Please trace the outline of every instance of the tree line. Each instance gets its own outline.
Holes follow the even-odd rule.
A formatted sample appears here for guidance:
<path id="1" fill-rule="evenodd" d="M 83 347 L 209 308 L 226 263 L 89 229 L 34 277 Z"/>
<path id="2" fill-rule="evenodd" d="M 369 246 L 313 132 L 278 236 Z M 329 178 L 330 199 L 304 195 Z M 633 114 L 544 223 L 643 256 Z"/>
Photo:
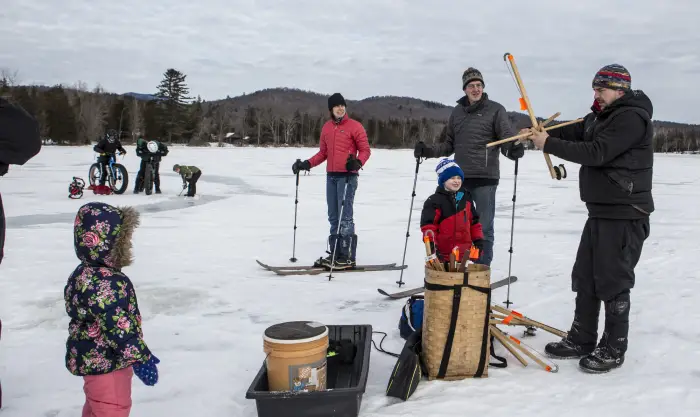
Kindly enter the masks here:
<path id="1" fill-rule="evenodd" d="M 17 81 L 17 72 L 0 71 L 0 96 L 20 105 L 38 119 L 42 137 L 59 145 L 86 145 L 100 139 L 107 130 L 116 130 L 124 143 L 133 143 L 139 137 L 192 146 L 207 146 L 211 143 L 262 146 L 317 146 L 322 126 L 329 119 L 325 95 L 296 89 L 274 88 L 208 102 L 201 99 L 190 97 L 185 74 L 170 67 L 163 74 L 154 94 L 117 94 L 105 91 L 100 85 L 90 89 L 84 81 L 69 85 L 60 84 L 52 86 L 22 85 Z M 352 117 L 361 122 L 365 128 L 371 145 L 376 148 L 412 148 L 417 140 L 434 143 L 444 141 L 446 123 L 452 106 L 406 97 L 372 97 L 348 104 Z M 700 152 L 700 126 L 654 120 L 655 129 L 654 148 L 656 152 Z M 529 118 L 523 113 L 507 112 L 511 122 L 516 129 L 529 126 Z"/>

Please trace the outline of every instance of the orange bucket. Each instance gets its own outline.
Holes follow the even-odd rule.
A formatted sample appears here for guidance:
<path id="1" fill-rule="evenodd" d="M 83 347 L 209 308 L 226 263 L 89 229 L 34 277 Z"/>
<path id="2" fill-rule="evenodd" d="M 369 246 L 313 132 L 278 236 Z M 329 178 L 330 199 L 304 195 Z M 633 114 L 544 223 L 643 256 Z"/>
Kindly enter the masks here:
<path id="1" fill-rule="evenodd" d="M 267 355 L 265 362 L 268 376 L 268 391 L 293 391 L 298 392 L 321 391 L 326 390 L 327 362 L 327 352 L 329 344 L 328 329 L 325 325 L 315 322 L 296 321 L 276 324 L 266 329 L 263 336 L 264 351 Z"/>

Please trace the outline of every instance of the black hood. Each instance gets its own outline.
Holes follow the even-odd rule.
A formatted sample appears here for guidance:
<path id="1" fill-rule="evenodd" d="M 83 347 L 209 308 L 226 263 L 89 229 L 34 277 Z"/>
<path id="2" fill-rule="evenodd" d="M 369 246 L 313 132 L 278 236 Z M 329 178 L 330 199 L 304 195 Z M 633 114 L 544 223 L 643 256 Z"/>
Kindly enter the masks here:
<path id="1" fill-rule="evenodd" d="M 653 117 L 653 106 L 651 101 L 647 95 L 641 90 L 631 90 L 600 112 L 601 116 L 607 115 L 619 108 L 624 107 L 637 107 L 647 112 L 650 119 Z M 595 105 L 591 108 L 596 111 Z"/>

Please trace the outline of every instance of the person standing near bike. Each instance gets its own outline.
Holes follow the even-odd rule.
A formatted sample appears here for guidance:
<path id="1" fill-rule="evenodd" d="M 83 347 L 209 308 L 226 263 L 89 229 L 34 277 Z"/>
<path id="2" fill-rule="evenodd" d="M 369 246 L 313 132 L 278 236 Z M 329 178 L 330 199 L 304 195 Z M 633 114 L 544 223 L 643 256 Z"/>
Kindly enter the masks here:
<path id="1" fill-rule="evenodd" d="M 134 194 L 144 191 L 145 185 L 144 183 L 145 173 L 149 160 L 153 158 L 154 179 L 153 177 L 156 194 L 161 194 L 160 186 L 159 167 L 161 158 L 165 156 L 170 152 L 167 146 L 161 142 L 156 140 L 146 141 L 143 137 L 139 137 L 137 141 L 136 150 L 136 155 L 141 158 L 140 166 L 135 183 Z"/>
<path id="2" fill-rule="evenodd" d="M 97 162 L 100 166 L 100 174 L 99 185 L 104 187 L 107 177 L 107 166 L 109 163 L 110 158 L 115 157 L 116 150 L 119 150 L 120 155 L 124 155 L 127 153 L 121 143 L 115 130 L 111 129 L 106 133 L 105 137 L 98 142 L 94 147 L 93 150 L 99 154 Z"/>

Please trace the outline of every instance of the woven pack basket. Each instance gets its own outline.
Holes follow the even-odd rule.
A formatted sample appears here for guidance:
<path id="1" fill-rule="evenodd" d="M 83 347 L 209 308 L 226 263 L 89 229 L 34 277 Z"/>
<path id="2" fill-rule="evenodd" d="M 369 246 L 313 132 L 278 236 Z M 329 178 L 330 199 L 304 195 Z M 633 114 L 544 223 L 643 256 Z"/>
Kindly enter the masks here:
<path id="1" fill-rule="evenodd" d="M 491 301 L 490 278 L 490 267 L 480 264 L 468 264 L 466 272 L 444 272 L 425 268 L 425 279 L 424 318 L 422 333 L 423 361 L 428 371 L 428 379 L 456 380 L 474 377 L 487 377 L 490 346 L 489 315 Z"/>

